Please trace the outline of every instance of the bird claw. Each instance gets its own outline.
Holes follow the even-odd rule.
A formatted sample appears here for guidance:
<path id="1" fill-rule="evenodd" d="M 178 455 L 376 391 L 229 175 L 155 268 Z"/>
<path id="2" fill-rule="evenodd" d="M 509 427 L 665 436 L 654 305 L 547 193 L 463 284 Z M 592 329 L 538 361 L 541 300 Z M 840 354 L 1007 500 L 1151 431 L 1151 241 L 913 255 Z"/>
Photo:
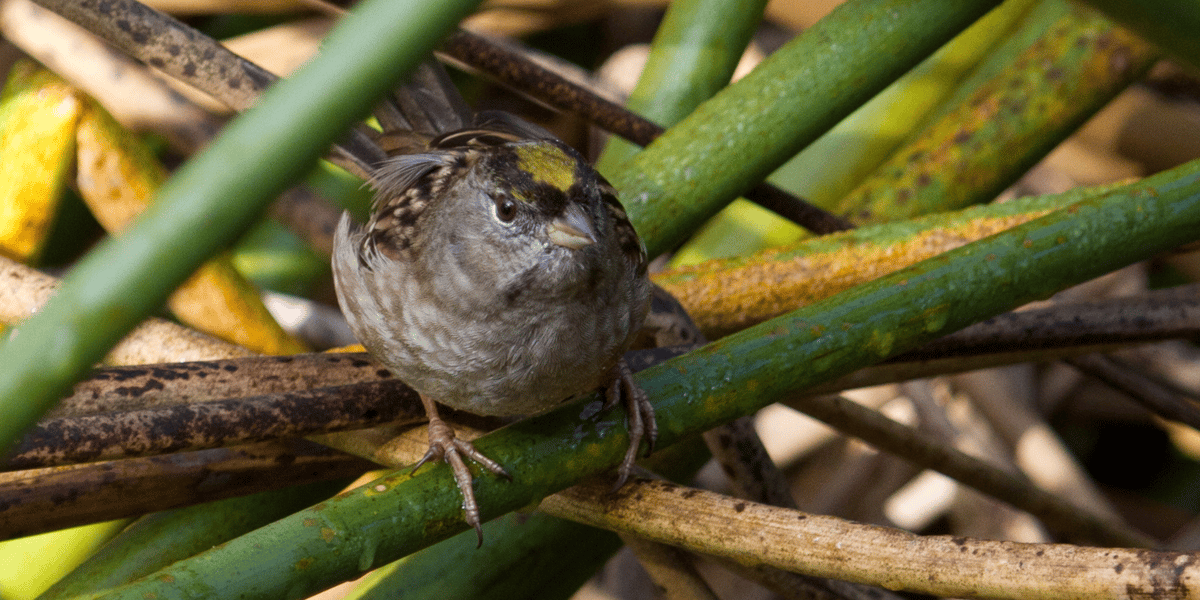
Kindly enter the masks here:
<path id="1" fill-rule="evenodd" d="M 626 405 L 630 441 L 623 459 L 618 469 L 618 478 L 612 491 L 616 491 L 625 484 L 632 474 L 641 444 L 644 439 L 647 443 L 646 457 L 653 452 L 658 432 L 654 410 L 644 390 L 637 384 L 627 363 L 622 359 L 613 368 L 611 383 L 606 390 L 606 399 L 603 406 L 605 410 L 612 408 L 624 397 Z"/>

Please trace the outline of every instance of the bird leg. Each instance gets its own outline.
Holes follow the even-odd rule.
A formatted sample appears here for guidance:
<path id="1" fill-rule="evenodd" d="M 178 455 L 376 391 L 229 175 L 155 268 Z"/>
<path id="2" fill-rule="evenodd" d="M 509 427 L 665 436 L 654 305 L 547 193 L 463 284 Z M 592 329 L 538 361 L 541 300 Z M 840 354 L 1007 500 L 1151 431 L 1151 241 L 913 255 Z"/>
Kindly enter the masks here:
<path id="1" fill-rule="evenodd" d="M 618 470 L 618 479 L 613 489 L 619 489 L 630 478 L 643 439 L 647 441 L 647 456 L 653 451 L 658 432 L 654 410 L 645 393 L 633 378 L 632 371 L 623 358 L 612 368 L 609 385 L 606 389 L 606 399 L 603 407 L 604 411 L 614 407 L 621 398 L 625 398 L 630 441 L 623 460 Z"/>
<path id="2" fill-rule="evenodd" d="M 464 460 L 464 456 L 473 460 L 493 473 L 511 480 L 511 476 L 497 463 L 479 452 L 470 442 L 457 438 L 453 429 L 438 414 L 436 403 L 422 394 L 420 397 L 429 420 L 429 447 L 426 453 L 410 472 L 414 472 L 429 460 L 442 460 L 450 465 L 458 488 L 463 496 L 463 507 L 466 522 L 476 530 L 480 547 L 483 539 L 479 507 L 474 497 L 472 476 Z"/>

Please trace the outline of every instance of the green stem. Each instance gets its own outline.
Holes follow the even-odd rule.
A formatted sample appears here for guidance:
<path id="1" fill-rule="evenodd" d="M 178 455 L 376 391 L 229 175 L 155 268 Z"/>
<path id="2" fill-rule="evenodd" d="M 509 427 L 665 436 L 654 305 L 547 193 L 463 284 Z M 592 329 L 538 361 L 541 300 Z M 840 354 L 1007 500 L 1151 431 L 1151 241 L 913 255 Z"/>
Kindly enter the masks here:
<path id="1" fill-rule="evenodd" d="M 637 84 L 626 103 L 628 109 L 664 126 L 674 125 L 728 83 L 760 20 L 767 0 L 680 0 L 670 4 L 654 38 L 646 64 Z M 615 170 L 626 160 L 639 151 L 641 147 L 614 136 L 609 142 L 596 166 L 603 174 Z"/>
<path id="2" fill-rule="evenodd" d="M 678 246 L 703 222 L 920 61 L 999 3 L 983 0 L 948 3 L 935 0 L 858 0 L 841 5 L 815 26 L 784 46 L 740 81 L 725 88 L 623 166 L 612 178 L 632 219 L 653 256 Z"/>
<path id="3" fill-rule="evenodd" d="M 1086 7 L 1072 7 L 1050 25 L 1042 35 L 994 78 L 979 86 L 969 97 L 903 147 L 843 199 L 833 211 L 858 223 L 893 221 L 936 212 L 951 210 L 993 199 L 1133 81 L 1142 76 L 1161 55 L 1153 46 Z"/>
<path id="4" fill-rule="evenodd" d="M 1070 15 L 1073 9 L 1068 0 L 1038 0 L 1019 21 L 1017 28 L 1008 34 L 968 75 L 955 79 L 955 87 L 938 108 L 925 117 L 919 128 L 923 128 L 939 120 L 951 111 L 961 106 L 983 85 L 1001 75 L 1010 68 L 1020 54 L 1024 52 L 1042 38 L 1054 23 Z"/>
<path id="5" fill-rule="evenodd" d="M 954 248 L 1034 219 L 1095 194 L 1097 190 L 1080 188 L 1060 195 L 1021 198 L 1008 202 L 979 205 L 955 212 L 938 213 L 917 219 L 863 226 L 850 231 L 805 240 L 791 245 L 782 245 L 753 254 L 709 261 L 692 266 L 655 273 L 652 280 L 676 298 L 708 339 L 713 340 L 783 314 Z"/>
<path id="6" fill-rule="evenodd" d="M 957 88 L 957 83 L 1004 40 L 1040 0 L 1010 0 L 1001 4 L 861 106 L 771 174 L 770 182 L 802 197 L 810 203 L 828 210 L 869 175 L 906 141 L 922 129 L 930 114 L 946 103 L 945 97 Z M 694 234 L 672 257 L 670 265 L 674 267 L 696 264 L 715 258 L 736 256 L 791 243 L 810 236 L 808 232 L 767 210 L 740 198 L 730 204 Z"/>
<path id="7" fill-rule="evenodd" d="M 407 600 L 453 598 L 460 600 L 476 598 L 570 598 L 621 546 L 621 540 L 610 531 L 583 526 L 536 510 L 531 514 L 511 513 L 484 525 L 486 545 L 477 549 L 474 531 L 462 533 L 373 572 L 351 591 L 345 600 L 361 600 L 403 597 Z M 700 438 L 672 445 L 643 462 L 645 467 L 673 481 L 682 482 L 690 481 L 711 456 Z"/>
<path id="8" fill-rule="evenodd" d="M 39 596 L 39 600 L 49 600 L 74 598 L 124 584 L 292 513 L 312 503 L 329 497 L 352 482 L 346 481 L 316 483 L 155 513 L 141 518 L 104 545 L 99 551 Z"/>

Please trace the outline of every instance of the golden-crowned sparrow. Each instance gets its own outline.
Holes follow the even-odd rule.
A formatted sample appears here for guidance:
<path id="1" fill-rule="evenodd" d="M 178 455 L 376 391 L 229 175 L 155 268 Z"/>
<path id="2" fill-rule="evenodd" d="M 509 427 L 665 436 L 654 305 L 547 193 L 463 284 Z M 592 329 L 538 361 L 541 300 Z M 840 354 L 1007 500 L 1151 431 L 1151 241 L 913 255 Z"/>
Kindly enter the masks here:
<path id="1" fill-rule="evenodd" d="M 332 265 L 339 301 L 357 339 L 393 374 L 419 392 L 429 419 L 429 450 L 420 463 L 441 458 L 451 465 L 462 494 L 466 520 L 480 532 L 480 518 L 464 456 L 507 478 L 504 469 L 463 440 L 439 417 L 435 402 L 480 415 L 525 415 L 541 412 L 571 396 L 600 387 L 606 388 L 606 406 L 627 401 L 631 439 L 621 470 L 621 482 L 627 477 L 644 438 L 652 445 L 655 433 L 654 412 L 621 357 L 645 319 L 650 297 L 646 252 L 610 185 L 578 153 L 540 128 L 503 113 L 481 113 L 468 127 L 446 132 L 386 131 L 398 153 L 377 167 L 371 183 L 376 193 L 371 218 L 364 228 L 344 214 L 336 232 Z"/>

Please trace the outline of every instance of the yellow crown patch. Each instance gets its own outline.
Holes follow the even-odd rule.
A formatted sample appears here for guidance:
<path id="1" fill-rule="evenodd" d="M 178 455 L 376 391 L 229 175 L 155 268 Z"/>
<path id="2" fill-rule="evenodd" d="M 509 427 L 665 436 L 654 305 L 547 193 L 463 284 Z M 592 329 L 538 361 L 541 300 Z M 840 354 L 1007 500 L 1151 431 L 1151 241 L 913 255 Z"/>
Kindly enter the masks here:
<path id="1" fill-rule="evenodd" d="M 575 183 L 575 173 L 576 163 L 566 152 L 552 144 L 539 142 L 530 144 L 520 144 L 514 148 L 517 158 L 517 167 L 529 174 L 535 182 L 549 185 L 559 190 L 566 191 Z"/>

